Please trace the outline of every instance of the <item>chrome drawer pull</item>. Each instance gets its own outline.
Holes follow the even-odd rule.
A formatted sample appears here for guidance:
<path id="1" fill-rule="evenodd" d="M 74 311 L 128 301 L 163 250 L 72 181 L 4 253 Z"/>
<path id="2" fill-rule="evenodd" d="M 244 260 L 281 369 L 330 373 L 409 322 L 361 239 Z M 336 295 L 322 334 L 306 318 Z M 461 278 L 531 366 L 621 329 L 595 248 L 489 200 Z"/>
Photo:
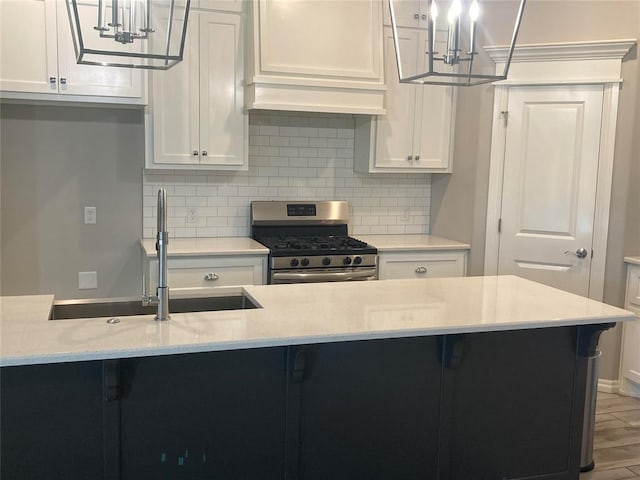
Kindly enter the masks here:
<path id="1" fill-rule="evenodd" d="M 215 273 L 207 273 L 204 278 L 205 281 L 215 281 L 219 279 L 219 275 Z"/>
<path id="2" fill-rule="evenodd" d="M 427 268 L 423 266 L 419 266 L 415 269 L 415 273 L 418 274 L 423 274 L 427 273 Z"/>

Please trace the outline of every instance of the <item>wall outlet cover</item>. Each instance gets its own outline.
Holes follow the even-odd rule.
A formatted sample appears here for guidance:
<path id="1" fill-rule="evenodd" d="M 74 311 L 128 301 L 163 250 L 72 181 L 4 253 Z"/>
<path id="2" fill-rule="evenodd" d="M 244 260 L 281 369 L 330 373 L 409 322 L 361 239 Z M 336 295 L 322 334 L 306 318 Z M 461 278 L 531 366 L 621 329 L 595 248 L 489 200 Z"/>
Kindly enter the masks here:
<path id="1" fill-rule="evenodd" d="M 84 209 L 84 224 L 96 224 L 97 222 L 97 214 L 96 207 L 94 206 L 85 206 Z"/>
<path id="2" fill-rule="evenodd" d="M 191 206 L 187 208 L 187 216 L 186 223 L 198 223 L 198 211 L 197 207 L 193 206 Z"/>
<path id="3" fill-rule="evenodd" d="M 78 272 L 78 289 L 97 289 L 97 272 L 94 271 L 90 272 Z"/>

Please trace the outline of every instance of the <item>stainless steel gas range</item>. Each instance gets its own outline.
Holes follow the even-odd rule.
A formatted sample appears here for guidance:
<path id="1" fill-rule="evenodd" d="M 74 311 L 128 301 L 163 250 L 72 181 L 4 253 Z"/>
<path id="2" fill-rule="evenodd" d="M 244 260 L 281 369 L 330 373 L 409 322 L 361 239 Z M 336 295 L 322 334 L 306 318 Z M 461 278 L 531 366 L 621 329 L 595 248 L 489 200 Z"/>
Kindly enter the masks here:
<path id="1" fill-rule="evenodd" d="M 251 205 L 251 237 L 270 249 L 268 281 L 271 284 L 368 280 L 377 280 L 377 248 L 348 235 L 348 204 L 343 201 L 300 202 L 272 201 L 253 201 Z"/>

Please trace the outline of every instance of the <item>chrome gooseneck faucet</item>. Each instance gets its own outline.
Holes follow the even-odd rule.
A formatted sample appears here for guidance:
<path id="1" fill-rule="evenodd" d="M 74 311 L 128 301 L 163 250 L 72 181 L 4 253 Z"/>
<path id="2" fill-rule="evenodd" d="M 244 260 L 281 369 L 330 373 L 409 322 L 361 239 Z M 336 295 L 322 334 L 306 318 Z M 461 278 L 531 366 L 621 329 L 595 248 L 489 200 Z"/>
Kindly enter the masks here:
<path id="1" fill-rule="evenodd" d="M 149 304 L 158 306 L 157 314 L 154 320 L 161 321 L 170 320 L 169 309 L 169 288 L 167 284 L 167 250 L 169 241 L 169 237 L 167 229 L 167 198 L 166 189 L 162 188 L 158 190 L 157 211 L 157 226 L 156 249 L 159 266 L 157 291 L 155 296 L 143 296 L 143 304 Z"/>

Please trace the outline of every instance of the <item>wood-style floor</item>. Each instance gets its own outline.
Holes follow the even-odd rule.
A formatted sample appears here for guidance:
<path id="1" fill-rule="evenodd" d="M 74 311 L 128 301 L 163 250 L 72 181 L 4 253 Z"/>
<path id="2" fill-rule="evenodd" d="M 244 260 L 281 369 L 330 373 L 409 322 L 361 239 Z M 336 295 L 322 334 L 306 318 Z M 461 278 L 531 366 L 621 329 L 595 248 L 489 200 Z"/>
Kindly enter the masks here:
<path id="1" fill-rule="evenodd" d="M 594 461 L 596 466 L 593 471 L 581 475 L 579 480 L 617 480 L 640 479 L 640 399 L 605 393 L 598 393 L 595 434 L 594 439 Z"/>

